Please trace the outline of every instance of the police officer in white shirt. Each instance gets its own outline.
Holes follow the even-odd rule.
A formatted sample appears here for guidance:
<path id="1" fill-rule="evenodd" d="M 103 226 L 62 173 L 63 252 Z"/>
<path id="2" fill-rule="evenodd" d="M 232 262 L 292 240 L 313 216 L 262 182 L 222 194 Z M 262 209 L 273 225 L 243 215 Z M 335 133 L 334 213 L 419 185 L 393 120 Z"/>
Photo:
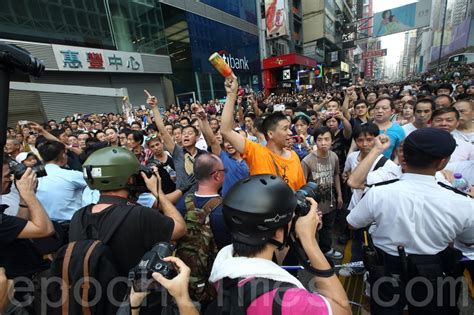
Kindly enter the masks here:
<path id="1" fill-rule="evenodd" d="M 445 167 L 456 147 L 456 142 L 450 134 L 443 130 L 431 128 L 422 128 L 411 133 L 406 139 L 403 146 L 404 158 L 406 166 L 405 172 L 400 178 L 371 188 L 346 218 L 351 227 L 359 229 L 374 223 L 375 227 L 372 232 L 372 239 L 380 264 L 383 260 L 385 275 L 393 275 L 397 285 L 388 281 L 376 284 L 371 280 L 372 297 L 371 314 L 389 313 L 400 314 L 407 303 L 410 311 L 432 314 L 447 314 L 450 307 L 455 307 L 457 302 L 438 294 L 437 279 L 443 279 L 443 275 L 454 269 L 456 264 L 440 266 L 441 257 L 456 260 L 460 258 L 453 258 L 453 250 L 448 246 L 456 240 L 468 246 L 474 245 L 474 202 L 467 195 L 436 181 L 434 174 Z M 410 280 L 418 276 L 424 277 L 424 282 L 421 286 L 407 286 L 408 290 L 400 290 Z M 420 263 L 420 255 L 423 255 L 424 263 L 428 263 L 429 267 Z M 435 293 L 430 296 L 427 292 L 430 285 Z M 427 302 L 416 306 L 412 303 L 423 301 Z M 426 281 L 434 278 L 434 282 Z M 412 271 L 419 271 L 418 275 Z"/>

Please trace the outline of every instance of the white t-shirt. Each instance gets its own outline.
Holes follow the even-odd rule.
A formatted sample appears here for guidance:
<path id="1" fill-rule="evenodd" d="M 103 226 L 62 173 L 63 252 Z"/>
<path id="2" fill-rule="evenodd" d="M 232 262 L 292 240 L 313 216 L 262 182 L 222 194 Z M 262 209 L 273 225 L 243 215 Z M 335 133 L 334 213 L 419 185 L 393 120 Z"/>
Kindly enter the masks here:
<path id="1" fill-rule="evenodd" d="M 201 134 L 196 143 L 195 147 L 201 150 L 206 151 L 208 150 L 208 146 L 206 141 L 205 140 L 204 136 Z"/>
<path id="2" fill-rule="evenodd" d="M 454 162 L 467 161 L 474 160 L 474 145 L 460 139 L 453 135 L 456 141 L 456 148 L 452 155 L 451 154 L 450 162 Z"/>
<path id="3" fill-rule="evenodd" d="M 474 132 L 463 132 L 459 130 L 456 129 L 451 133 L 457 142 L 458 141 L 464 141 L 470 144 L 474 144 Z"/>
<path id="4" fill-rule="evenodd" d="M 405 133 L 405 137 L 406 137 L 411 133 L 416 130 L 418 129 L 414 126 L 414 124 L 413 123 L 409 123 L 404 125 L 403 124 L 402 129 L 403 129 Z"/>
<path id="5" fill-rule="evenodd" d="M 346 159 L 344 170 L 344 172 L 348 172 L 348 171 L 352 172 L 359 164 L 360 162 L 358 159 L 360 155 L 360 151 L 356 151 L 349 154 Z M 352 192 L 352 196 L 349 204 L 347 210 L 351 210 L 355 207 L 362 197 L 364 192 L 364 189 L 353 189 Z M 380 155 L 374 162 L 370 169 L 369 174 L 372 172 L 379 161 L 383 156 L 384 155 Z M 385 163 L 393 162 L 389 160 L 388 159 Z"/>

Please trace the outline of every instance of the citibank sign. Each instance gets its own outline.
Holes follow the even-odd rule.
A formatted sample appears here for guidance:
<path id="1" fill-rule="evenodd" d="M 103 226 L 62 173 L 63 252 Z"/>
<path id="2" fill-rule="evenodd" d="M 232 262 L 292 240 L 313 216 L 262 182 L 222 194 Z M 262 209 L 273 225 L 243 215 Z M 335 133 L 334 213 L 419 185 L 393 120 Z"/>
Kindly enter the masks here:
<path id="1" fill-rule="evenodd" d="M 229 65 L 231 69 L 242 70 L 250 70 L 249 68 L 248 61 L 246 57 L 240 58 L 233 57 L 231 54 L 221 53 L 221 55 L 225 62 Z"/>

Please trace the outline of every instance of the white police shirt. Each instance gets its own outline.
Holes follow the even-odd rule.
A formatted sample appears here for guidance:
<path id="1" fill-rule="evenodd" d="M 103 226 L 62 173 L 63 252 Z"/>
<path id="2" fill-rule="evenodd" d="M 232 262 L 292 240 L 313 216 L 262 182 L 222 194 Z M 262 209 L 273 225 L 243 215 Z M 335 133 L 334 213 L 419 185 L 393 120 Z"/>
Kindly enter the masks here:
<path id="1" fill-rule="evenodd" d="M 403 245 L 407 254 L 418 254 L 433 255 L 443 250 L 456 239 L 467 244 L 474 244 L 474 200 L 468 197 L 462 196 L 438 185 L 435 177 L 410 173 L 404 173 L 397 182 L 371 188 L 347 217 L 347 221 L 353 228 L 362 228 L 374 222 L 375 226 L 371 234 L 374 245 L 388 254 L 398 256 L 397 246 Z"/>

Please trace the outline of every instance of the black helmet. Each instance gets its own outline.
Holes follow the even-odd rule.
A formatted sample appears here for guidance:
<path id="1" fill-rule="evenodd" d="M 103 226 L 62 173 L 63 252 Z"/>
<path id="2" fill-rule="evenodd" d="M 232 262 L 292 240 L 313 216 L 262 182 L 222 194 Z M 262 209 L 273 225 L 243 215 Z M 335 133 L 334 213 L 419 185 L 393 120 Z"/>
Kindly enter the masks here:
<path id="1" fill-rule="evenodd" d="M 229 190 L 224 199 L 223 204 L 223 213 L 226 224 L 230 231 L 234 240 L 250 245 L 256 246 L 264 244 L 272 240 L 275 232 L 278 228 L 287 226 L 292 219 L 297 204 L 297 200 L 292 189 L 279 177 L 269 174 L 253 175 L 238 182 Z"/>

